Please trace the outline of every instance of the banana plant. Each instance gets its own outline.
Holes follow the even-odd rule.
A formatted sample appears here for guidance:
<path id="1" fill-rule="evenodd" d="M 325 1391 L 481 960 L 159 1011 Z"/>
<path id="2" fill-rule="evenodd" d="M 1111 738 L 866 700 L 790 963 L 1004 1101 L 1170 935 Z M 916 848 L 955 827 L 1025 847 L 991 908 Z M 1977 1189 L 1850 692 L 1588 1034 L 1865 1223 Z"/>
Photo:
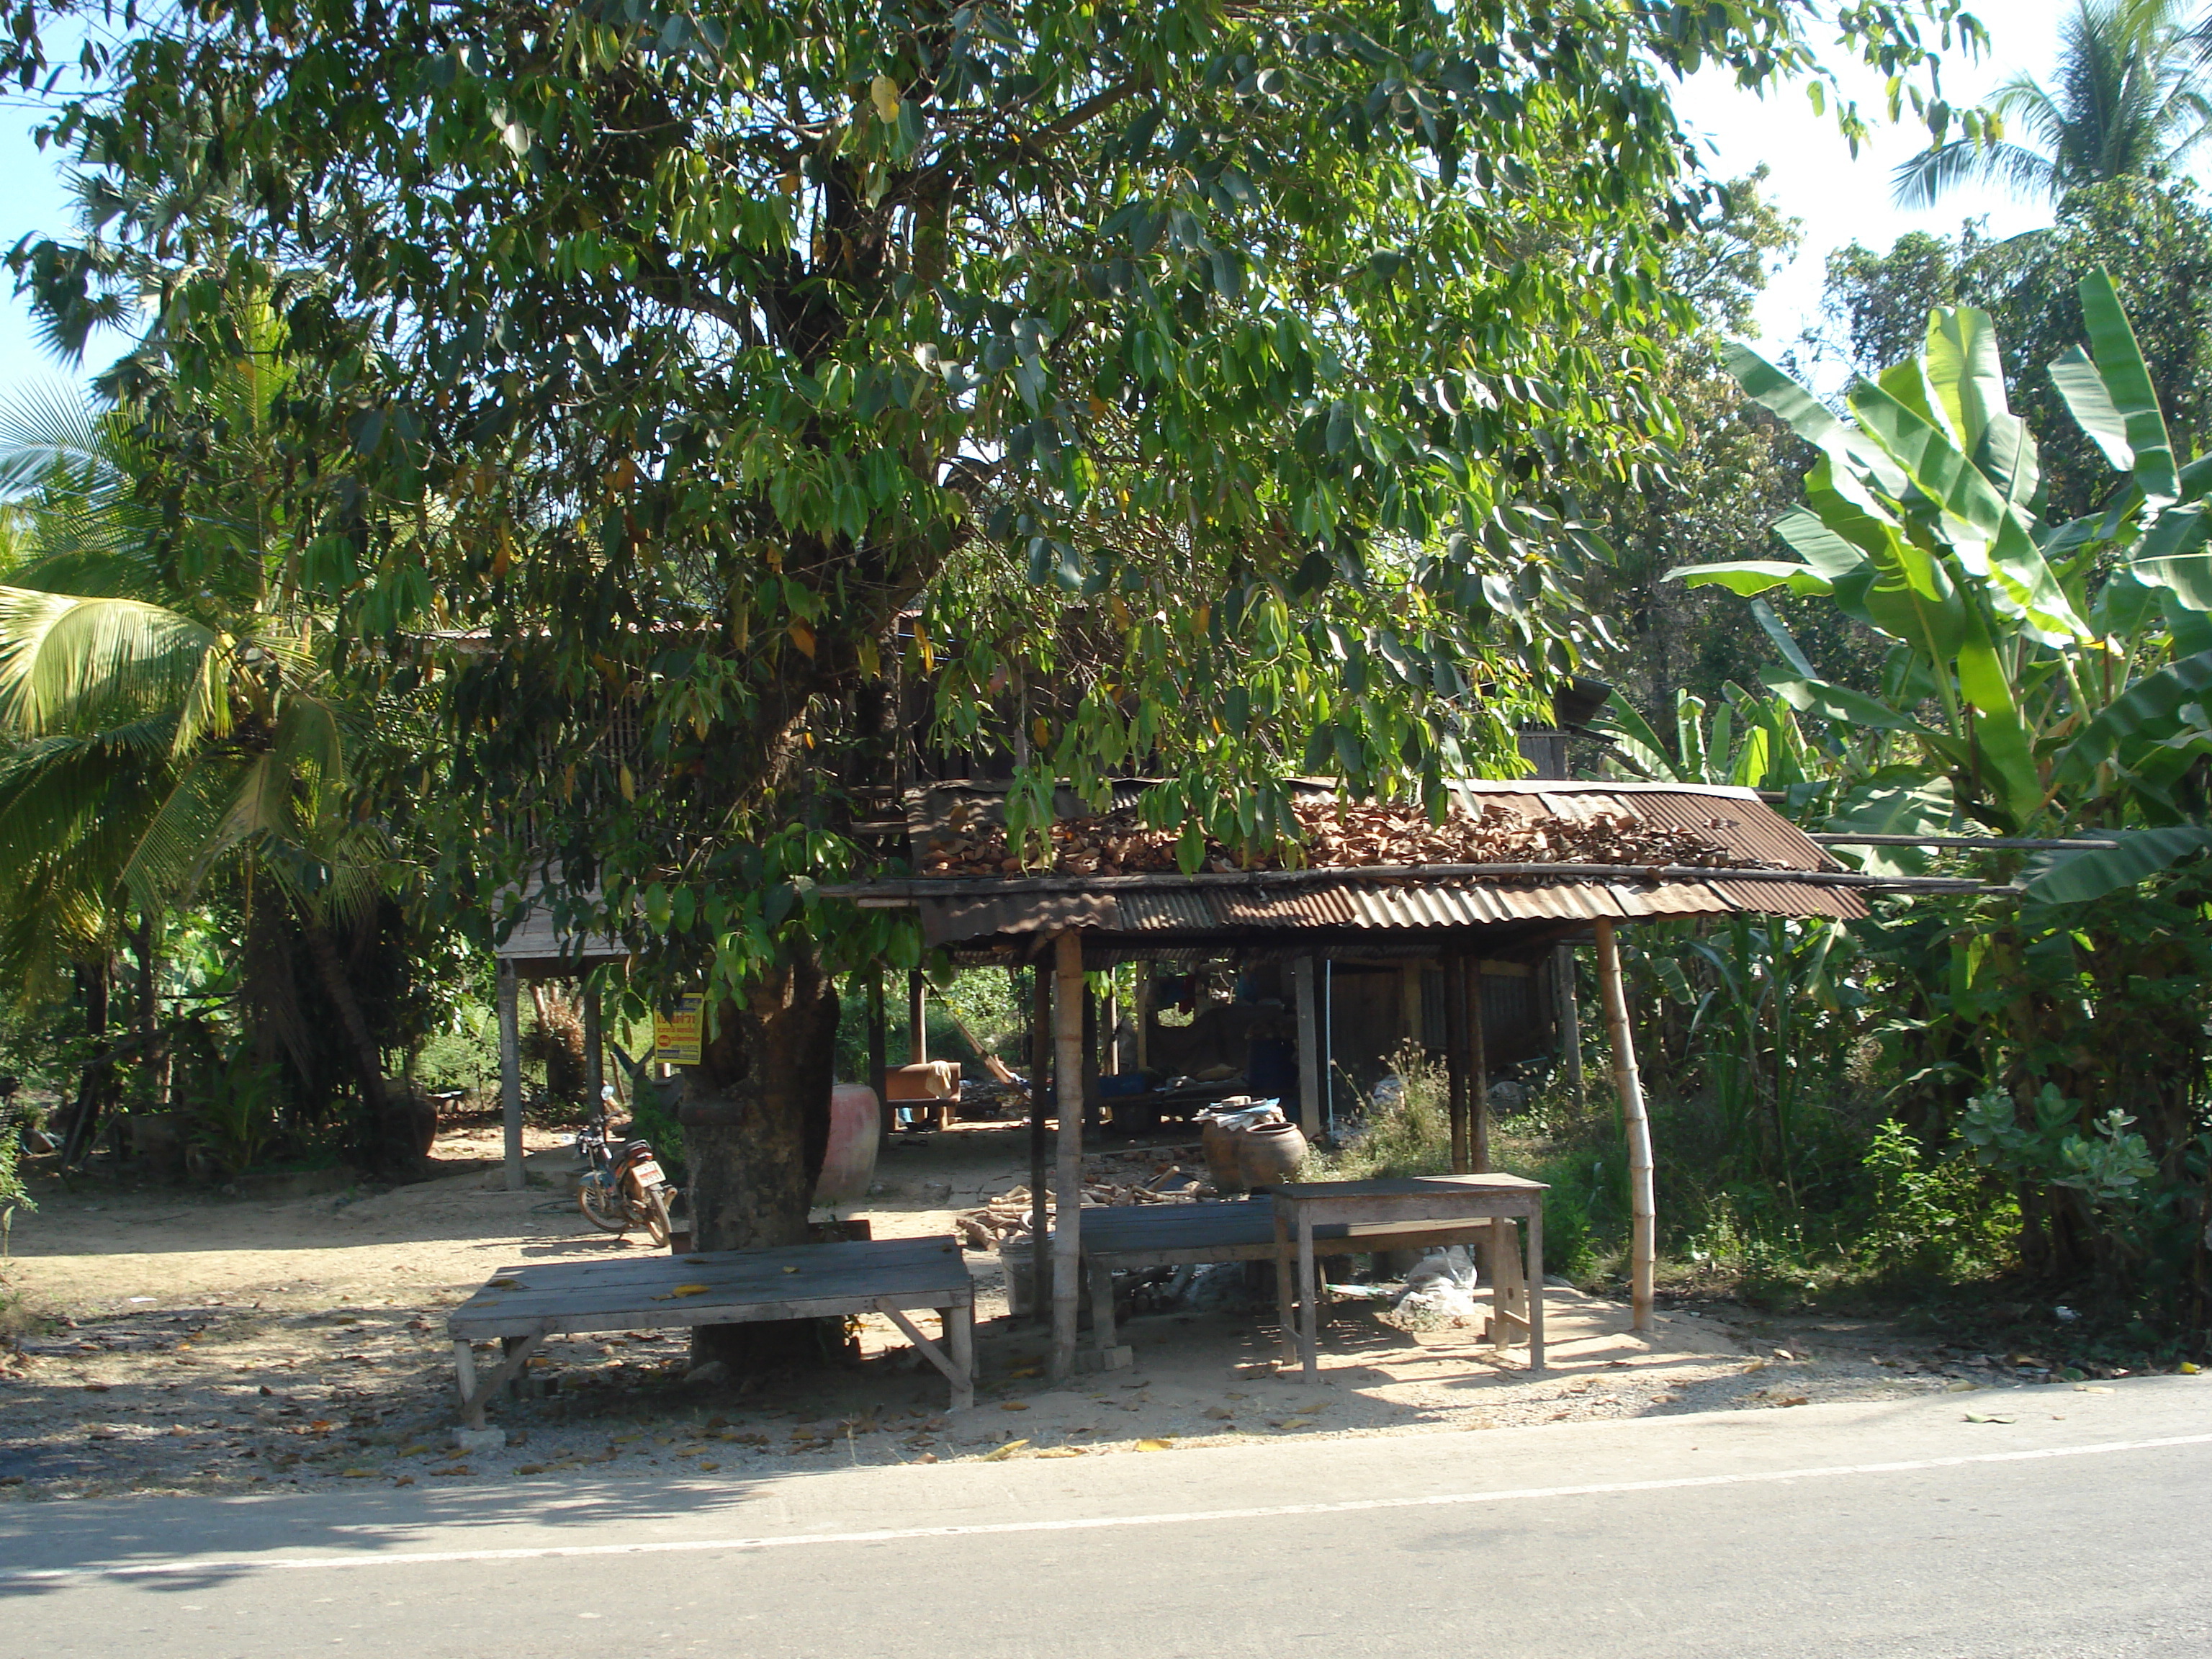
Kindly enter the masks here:
<path id="1" fill-rule="evenodd" d="M 1919 355 L 1850 388 L 1842 417 L 1748 348 L 1732 348 L 1729 364 L 1748 392 L 1820 450 L 1802 502 L 1773 526 L 1796 558 L 1683 567 L 1674 576 L 1757 597 L 1777 589 L 1824 597 L 1893 642 L 1876 690 L 1845 687 L 1822 676 L 1771 626 L 1784 659 L 1761 676 L 1773 695 L 1845 738 L 1857 808 L 1885 781 L 1914 805 L 1923 823 L 1942 801 L 1969 823 L 2009 836 L 2086 829 L 2118 833 L 2119 848 L 2055 860 L 2030 884 L 2033 896 L 2058 903 L 2094 898 L 2212 845 L 2203 782 L 2212 732 L 2203 696 L 2212 685 L 2212 566 L 2205 499 L 2212 464 L 2179 466 L 2138 347 L 2112 281 L 2097 272 L 2078 287 L 2089 337 L 2049 370 L 2071 415 L 2120 476 L 2104 512 L 2059 525 L 2039 517 L 2040 469 L 2034 440 L 2008 404 L 1997 343 L 1988 315 L 1967 307 L 1936 310 Z"/>

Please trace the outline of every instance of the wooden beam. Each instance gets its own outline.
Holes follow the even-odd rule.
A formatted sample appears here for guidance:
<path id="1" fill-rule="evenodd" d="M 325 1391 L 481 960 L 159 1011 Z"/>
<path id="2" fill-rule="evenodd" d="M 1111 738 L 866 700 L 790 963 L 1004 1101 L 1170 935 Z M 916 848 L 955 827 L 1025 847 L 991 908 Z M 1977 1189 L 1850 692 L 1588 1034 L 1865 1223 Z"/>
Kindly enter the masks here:
<path id="1" fill-rule="evenodd" d="M 1049 1318 L 1049 1261 L 1048 1258 L 1050 1158 L 1047 1132 L 1048 1082 L 1053 1066 L 1053 999 L 1051 978 L 1040 961 L 1031 971 L 1029 1139 L 1031 1239 L 1033 1249 L 1031 1292 L 1032 1317 L 1042 1323 Z"/>
<path id="2" fill-rule="evenodd" d="M 1561 943 L 1554 947 L 1553 967 L 1559 1046 L 1565 1061 L 1567 1081 L 1575 1106 L 1579 1112 L 1586 1099 L 1577 985 L 1576 956 L 1573 946 Z"/>
<path id="3" fill-rule="evenodd" d="M 867 983 L 867 1059 L 870 1087 L 875 1093 L 878 1105 L 880 1140 L 886 1146 L 896 1130 L 896 1110 L 889 1100 L 887 1088 L 887 1021 L 883 971 L 879 963 L 870 969 Z"/>
<path id="4" fill-rule="evenodd" d="M 1633 1329 L 1643 1332 L 1651 1328 L 1656 1225 L 1653 1179 L 1654 1160 L 1648 1116 L 1633 1049 L 1614 926 L 1608 918 L 1594 921 L 1606 1014 L 1627 1137 L 1632 1221 L 1631 1281 Z"/>
<path id="5" fill-rule="evenodd" d="M 500 964 L 496 984 L 506 1185 L 508 1190 L 522 1190 L 527 1182 L 523 1164 L 521 1080 L 520 1066 L 519 982 L 513 963 Z"/>
<path id="6" fill-rule="evenodd" d="M 1061 1380 L 1073 1374 L 1079 1310 L 1082 1140 L 1085 1105 L 1083 1083 L 1085 1064 L 1083 1037 L 1084 982 L 1081 938 L 1075 929 L 1067 929 L 1057 935 L 1054 996 L 1056 1109 L 1058 1122 L 1052 1291 L 1053 1327 L 1051 1376 Z"/>
<path id="7" fill-rule="evenodd" d="M 587 976 L 581 986 L 587 1109 L 597 1110 L 605 1083 L 602 1000 L 597 983 Z"/>
<path id="8" fill-rule="evenodd" d="M 1483 971 L 1480 960 L 1469 960 L 1466 974 L 1470 1083 L 1468 1152 L 1472 1174 L 1491 1173 L 1487 1061 L 1483 1008 Z"/>
<path id="9" fill-rule="evenodd" d="M 1322 1133 L 1322 1091 L 1324 1067 L 1316 1006 L 1317 990 L 1316 957 L 1302 955 L 1292 961 L 1297 1028 L 1297 1060 L 1299 1094 L 1299 1121 L 1302 1131 L 1310 1142 L 1316 1140 Z"/>
<path id="10" fill-rule="evenodd" d="M 1465 1000 L 1466 960 L 1455 953 L 1443 960 L 1445 1018 L 1444 1048 L 1447 1074 L 1447 1104 L 1452 1171 L 1455 1174 L 1472 1173 L 1466 1121 L 1468 1084 L 1466 1062 Z"/>

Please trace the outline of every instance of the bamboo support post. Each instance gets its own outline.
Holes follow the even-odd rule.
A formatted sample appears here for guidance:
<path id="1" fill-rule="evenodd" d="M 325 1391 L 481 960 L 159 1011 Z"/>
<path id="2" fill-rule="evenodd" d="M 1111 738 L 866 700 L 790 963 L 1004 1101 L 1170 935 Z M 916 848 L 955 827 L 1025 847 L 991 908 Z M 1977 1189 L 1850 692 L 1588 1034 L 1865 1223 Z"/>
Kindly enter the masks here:
<path id="1" fill-rule="evenodd" d="M 522 1190 L 526 1183 L 523 1158 L 521 1080 L 520 1066 L 519 981 L 512 963 L 500 966 L 497 981 L 497 1004 L 500 1054 L 501 1094 L 504 1135 L 505 1181 L 508 1190 Z"/>
<path id="2" fill-rule="evenodd" d="M 924 1063 L 928 1059 L 926 1023 L 926 978 L 921 970 L 909 970 L 908 990 L 909 1034 L 909 1061 L 915 1064 Z"/>
<path id="3" fill-rule="evenodd" d="M 1085 993 L 1081 938 L 1076 930 L 1061 931 L 1056 940 L 1054 1016 L 1057 1135 L 1052 1288 L 1053 1334 L 1051 1375 L 1055 1380 L 1070 1376 L 1074 1370 L 1079 1283 L 1082 1136 L 1085 1109 L 1083 1082 L 1085 1066 L 1083 1023 Z"/>
<path id="4" fill-rule="evenodd" d="M 1643 1332 L 1651 1328 L 1656 1227 L 1653 1182 L 1654 1163 L 1650 1127 L 1633 1048 L 1614 926 L 1609 919 L 1599 918 L 1594 922 L 1606 1015 L 1627 1138 L 1632 1218 L 1631 1277 L 1633 1329 Z"/>
<path id="5" fill-rule="evenodd" d="M 1322 1056 L 1316 1006 L 1316 958 L 1309 955 L 1295 958 L 1292 963 L 1297 1034 L 1297 1066 L 1299 1092 L 1299 1120 L 1301 1130 L 1309 1141 L 1316 1140 L 1322 1133 L 1322 1090 L 1325 1062 Z"/>

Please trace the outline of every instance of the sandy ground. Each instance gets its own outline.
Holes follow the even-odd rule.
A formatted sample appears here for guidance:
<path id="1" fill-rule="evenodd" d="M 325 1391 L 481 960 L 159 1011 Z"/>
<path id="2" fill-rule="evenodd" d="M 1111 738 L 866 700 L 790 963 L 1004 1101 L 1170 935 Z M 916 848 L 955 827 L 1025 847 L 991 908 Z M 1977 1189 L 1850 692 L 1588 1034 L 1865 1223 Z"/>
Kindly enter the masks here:
<path id="1" fill-rule="evenodd" d="M 1260 1437 L 1461 1431 L 1556 1420 L 1789 1406 L 2019 1380 L 1990 1357 L 1913 1351 L 1875 1322 L 1779 1324 L 1728 1307 L 1673 1304 L 1643 1336 L 1630 1330 L 1626 1306 L 1553 1282 L 1547 1288 L 1550 1370 L 1529 1375 L 1523 1351 L 1490 1351 L 1468 1326 L 1407 1333 L 1360 1303 L 1332 1308 L 1319 1385 L 1276 1375 L 1273 1307 L 1246 1304 L 1134 1314 L 1121 1327 L 1136 1365 L 1053 1389 L 1042 1379 L 1048 1338 L 1035 1322 L 1009 1319 L 995 1255 L 969 1253 L 978 1283 L 978 1405 L 951 1414 L 943 1382 L 884 1319 L 865 1321 L 860 1363 L 734 1388 L 686 1382 L 685 1334 L 643 1331 L 549 1343 L 526 1397 L 494 1406 L 507 1447 L 458 1457 L 445 1313 L 500 1268 L 537 1261 L 610 1259 L 650 1247 L 590 1231 L 569 1200 L 574 1158 L 552 1133 L 531 1131 L 528 1189 L 506 1191 L 492 1128 L 442 1135 L 430 1181 L 282 1201 L 249 1201 L 112 1183 L 40 1184 L 38 1213 L 18 1218 L 5 1283 L 33 1319 L 12 1352 L 0 1348 L 0 1502 L 153 1492 L 557 1475 L 583 1464 L 654 1480 L 691 1472 L 748 1476 L 835 1464 L 1201 1449 Z M 866 1211 L 878 1237 L 947 1233 L 951 1214 L 1026 1181 L 1024 1130 L 965 1125 L 887 1149 Z M 1196 1155 L 1164 1144 L 1097 1162 L 1115 1179 Z"/>

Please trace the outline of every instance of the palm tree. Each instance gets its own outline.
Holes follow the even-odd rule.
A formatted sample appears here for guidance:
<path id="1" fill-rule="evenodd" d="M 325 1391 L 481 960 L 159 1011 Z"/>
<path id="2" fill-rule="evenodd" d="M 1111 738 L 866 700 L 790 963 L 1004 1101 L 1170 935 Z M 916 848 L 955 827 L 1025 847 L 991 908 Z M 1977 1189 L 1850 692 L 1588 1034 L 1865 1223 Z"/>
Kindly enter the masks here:
<path id="1" fill-rule="evenodd" d="M 2022 197 L 2059 200 L 2077 187 L 2120 178 L 2157 178 L 2180 165 L 2212 130 L 2211 23 L 2191 19 L 2195 7 L 2180 0 L 2077 0 L 2075 9 L 2062 21 L 2057 72 L 2051 88 L 2022 73 L 2004 82 L 1989 102 L 1990 112 L 2033 141 L 2032 146 L 2005 140 L 1958 139 L 1937 145 L 1900 166 L 1893 175 L 1893 198 L 1900 208 L 1926 208 L 1958 186 L 1972 183 L 2000 184 Z"/>
<path id="2" fill-rule="evenodd" d="M 246 508 L 201 501 L 201 550 L 183 562 L 169 551 L 135 483 L 159 464 L 124 411 L 52 401 L 0 416 L 0 487 L 37 486 L 14 507 L 0 583 L 0 966 L 21 982 L 70 958 L 106 960 L 129 912 L 159 915 L 189 899 L 219 861 L 237 855 L 248 864 L 248 890 L 266 886 L 292 911 L 352 1048 L 365 1104 L 382 1114 L 381 1057 L 331 939 L 331 927 L 374 900 L 381 858 L 379 831 L 346 812 L 352 720 L 332 686 L 327 629 L 285 577 L 285 562 Z M 281 330 L 264 306 L 241 311 L 246 356 L 204 392 L 239 450 L 236 472 L 249 474 L 283 383 Z"/>

